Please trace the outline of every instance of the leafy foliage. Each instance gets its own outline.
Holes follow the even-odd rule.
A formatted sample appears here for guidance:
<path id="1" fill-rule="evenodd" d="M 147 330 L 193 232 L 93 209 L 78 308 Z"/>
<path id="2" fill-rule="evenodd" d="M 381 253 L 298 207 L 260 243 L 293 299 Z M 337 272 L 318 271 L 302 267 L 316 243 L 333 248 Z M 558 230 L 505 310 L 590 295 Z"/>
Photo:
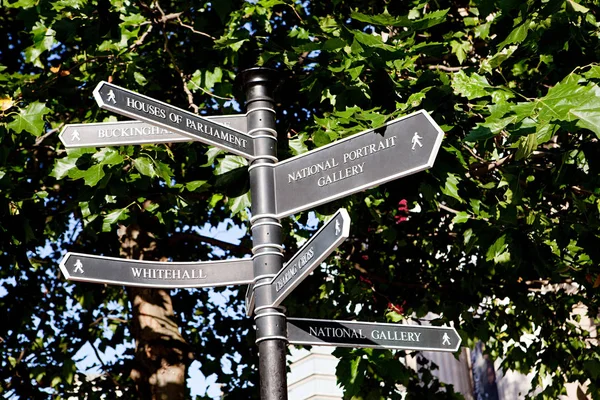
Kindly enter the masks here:
<path id="1" fill-rule="evenodd" d="M 433 169 L 315 209 L 319 218 L 342 206 L 350 208 L 352 237 L 326 265 L 303 283 L 301 294 L 286 300 L 289 315 L 298 317 L 401 321 L 434 313 L 438 324 L 453 322 L 467 345 L 484 340 L 492 357 L 503 357 L 503 367 L 535 375 L 531 398 L 556 399 L 566 382 L 589 382 L 588 394 L 598 400 L 599 350 L 572 312 L 577 308 L 594 321 L 598 313 L 600 190 L 600 82 L 598 2 L 573 0 L 525 1 L 319 1 L 240 0 L 137 3 L 101 0 L 3 1 L 0 21 L 0 127 L 0 307 L 9 319 L 0 330 L 0 394 L 10 398 L 40 398 L 85 391 L 95 397 L 92 387 L 137 398 L 129 373 L 134 351 L 126 349 L 120 358 L 98 365 L 105 376 L 90 383 L 76 367 L 75 355 L 86 342 L 101 350 L 130 342 L 128 294 L 122 288 L 68 283 L 57 273 L 60 256 L 67 250 L 117 256 L 122 245 L 117 234 L 120 225 L 137 225 L 154 236 L 149 257 L 184 261 L 217 259 L 208 242 L 192 228 L 229 219 L 248 226 L 250 200 L 244 160 L 195 143 L 64 150 L 56 134 L 63 124 L 114 120 L 114 116 L 97 108 L 90 94 L 97 82 L 106 80 L 175 105 L 210 115 L 240 113 L 242 96 L 234 77 L 242 70 L 257 65 L 275 67 L 281 74 L 278 102 L 279 156 L 284 159 L 423 108 L 429 112 L 447 134 Z M 206 376 L 214 374 L 230 398 L 256 398 L 257 368 L 250 321 L 242 317 L 243 290 L 230 296 L 225 307 L 204 290 L 182 290 L 171 293 L 181 331 Z M 399 363 L 400 353 L 363 350 L 339 350 L 338 378 L 348 398 L 398 398 L 397 385 L 403 385 L 413 398 L 458 398 L 428 372 L 425 360 L 418 374 Z M 309 236 L 307 212 L 284 220 L 286 250 L 293 254 L 297 239 Z M 249 236 L 238 246 L 224 246 L 224 257 L 248 255 Z M 223 373 L 222 362 L 232 367 Z"/>

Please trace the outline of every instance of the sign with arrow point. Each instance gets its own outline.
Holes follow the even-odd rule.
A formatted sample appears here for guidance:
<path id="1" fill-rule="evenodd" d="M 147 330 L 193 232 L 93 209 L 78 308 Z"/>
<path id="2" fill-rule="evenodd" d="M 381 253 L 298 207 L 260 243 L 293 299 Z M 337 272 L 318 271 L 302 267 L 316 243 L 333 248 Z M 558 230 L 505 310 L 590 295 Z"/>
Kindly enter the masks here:
<path id="1" fill-rule="evenodd" d="M 273 168 L 276 197 L 276 217 L 281 218 L 355 193 L 429 168 L 434 164 L 444 133 L 426 111 L 422 110 L 410 115 L 394 120 L 379 128 L 368 130 L 281 162 L 275 164 Z"/>
<path id="2" fill-rule="evenodd" d="M 345 209 L 340 209 L 334 215 L 324 226 L 311 237 L 293 257 L 289 260 L 272 280 L 270 287 L 271 297 L 273 300 L 272 306 L 276 307 L 316 268 L 349 236 L 350 222 L 350 217 Z"/>
<path id="3" fill-rule="evenodd" d="M 130 286 L 162 288 L 186 288 L 209 287 L 248 284 L 254 280 L 253 263 L 251 258 L 231 260 L 198 262 L 159 262 L 135 260 L 68 252 L 61 261 L 60 268 L 65 277 L 69 280 Z"/>
<path id="4" fill-rule="evenodd" d="M 289 343 L 295 345 L 314 345 L 385 349 L 438 351 L 449 352 L 456 352 L 460 347 L 461 339 L 455 329 L 450 327 L 444 327 L 398 324 L 349 321 L 344 321 L 313 319 L 287 318 L 288 337 Z"/>
<path id="5" fill-rule="evenodd" d="M 118 146 L 163 143 L 188 142 L 197 140 L 170 130 L 141 121 L 120 121 L 112 122 L 69 124 L 65 125 L 58 137 L 66 148 L 91 147 Z M 206 118 L 223 125 L 245 132 L 247 128 L 247 118 L 245 114 L 239 115 L 211 116 Z"/>
<path id="6" fill-rule="evenodd" d="M 222 125 L 209 119 L 165 103 L 106 82 L 100 82 L 92 94 L 100 107 L 134 119 L 140 120 L 187 136 L 198 141 L 221 148 L 249 159 L 254 159 L 254 138 L 246 133 Z"/>

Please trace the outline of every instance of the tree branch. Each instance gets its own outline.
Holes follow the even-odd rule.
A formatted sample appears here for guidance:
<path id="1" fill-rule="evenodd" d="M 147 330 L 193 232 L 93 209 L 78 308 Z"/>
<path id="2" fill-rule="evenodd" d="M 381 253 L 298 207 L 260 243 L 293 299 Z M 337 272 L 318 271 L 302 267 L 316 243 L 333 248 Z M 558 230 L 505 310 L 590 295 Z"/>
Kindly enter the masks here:
<path id="1" fill-rule="evenodd" d="M 180 26 L 181 26 L 190 30 L 194 33 L 197 34 L 207 37 L 213 40 L 216 40 L 216 38 L 204 32 L 198 31 L 196 30 L 191 26 L 184 23 L 181 20 L 178 15 L 177 19 L 179 22 Z"/>
<path id="2" fill-rule="evenodd" d="M 430 65 L 429 64 L 428 69 L 433 70 L 440 70 L 448 72 L 456 72 L 468 68 L 465 66 L 461 66 L 453 67 L 442 65 Z"/>

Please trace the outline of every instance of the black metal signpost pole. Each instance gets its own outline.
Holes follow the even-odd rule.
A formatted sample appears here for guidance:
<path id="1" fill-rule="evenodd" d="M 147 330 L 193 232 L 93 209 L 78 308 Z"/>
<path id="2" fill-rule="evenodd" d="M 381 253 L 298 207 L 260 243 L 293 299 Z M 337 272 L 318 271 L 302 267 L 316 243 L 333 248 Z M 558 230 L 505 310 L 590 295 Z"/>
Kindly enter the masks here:
<path id="1" fill-rule="evenodd" d="M 246 94 L 248 133 L 255 138 L 254 158 L 249 168 L 252 203 L 252 214 L 251 223 L 253 247 L 255 306 L 254 310 L 256 329 L 256 341 L 259 351 L 260 395 L 262 400 L 287 400 L 286 357 L 287 340 L 286 329 L 286 317 L 280 308 L 274 307 L 270 288 L 271 280 L 283 266 L 282 227 L 275 215 L 275 187 L 272 169 L 277 160 L 277 134 L 275 128 L 275 113 L 272 93 L 275 82 L 275 71 L 261 68 L 253 68 L 242 72 L 241 77 Z"/>
<path id="2" fill-rule="evenodd" d="M 68 252 L 59 266 L 66 277 L 73 280 L 150 287 L 206 287 L 241 284 L 249 284 L 246 300 L 247 314 L 254 316 L 259 353 L 260 397 L 264 400 L 287 400 L 286 351 L 288 343 L 298 344 L 442 351 L 457 351 L 462 341 L 454 328 L 440 327 L 418 327 L 405 325 L 346 321 L 295 319 L 287 320 L 280 304 L 287 295 L 349 236 L 350 218 L 345 210 L 339 210 L 283 267 L 282 226 L 279 219 L 333 200 L 430 168 L 436 158 L 444 133 L 427 112 L 422 110 L 389 122 L 381 127 L 368 130 L 281 162 L 277 158 L 276 116 L 272 94 L 275 84 L 275 71 L 264 68 L 252 68 L 242 72 L 240 76 L 246 95 L 247 114 L 218 117 L 203 117 L 107 82 L 100 82 L 93 93 L 99 107 L 139 120 L 131 122 L 68 125 L 60 135 L 65 147 L 134 144 L 170 141 L 193 140 L 216 146 L 250 160 L 249 172 L 252 201 L 252 259 L 227 260 L 223 262 L 151 263 Z M 165 136 L 151 139 L 145 136 Z"/>

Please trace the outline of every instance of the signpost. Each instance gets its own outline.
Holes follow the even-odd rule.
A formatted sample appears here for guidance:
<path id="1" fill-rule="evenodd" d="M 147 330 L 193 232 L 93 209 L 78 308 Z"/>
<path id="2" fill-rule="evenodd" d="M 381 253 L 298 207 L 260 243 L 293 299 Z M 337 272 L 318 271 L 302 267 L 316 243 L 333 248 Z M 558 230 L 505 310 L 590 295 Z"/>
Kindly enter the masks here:
<path id="1" fill-rule="evenodd" d="M 278 163 L 273 168 L 276 195 L 276 213 L 278 219 L 352 194 L 429 168 L 433 165 L 443 137 L 443 132 L 426 111 L 417 112 L 390 122 L 382 127 L 365 131 Z"/>
<path id="2" fill-rule="evenodd" d="M 270 286 L 272 301 L 272 306 L 278 306 L 287 296 L 349 236 L 350 221 L 350 217 L 345 209 L 340 209 L 327 223 L 305 243 L 302 247 L 283 267 L 273 279 Z"/>
<path id="3" fill-rule="evenodd" d="M 77 124 L 69 124 L 65 125 L 58 137 L 66 148 L 115 146 L 126 145 L 136 145 L 154 143 L 164 143 L 189 142 L 194 140 L 187 135 L 183 135 L 155 125 L 139 121 L 120 121 L 116 122 L 108 122 Z M 246 114 L 241 115 L 213 116 L 206 118 L 223 125 L 245 132 L 247 128 Z"/>
<path id="4" fill-rule="evenodd" d="M 59 136 L 66 147 L 103 146 L 187 141 L 194 140 L 213 145 L 250 160 L 249 174 L 252 199 L 252 258 L 210 262 L 148 262 L 67 252 L 59 267 L 68 279 L 79 281 L 162 288 L 207 287 L 248 284 L 246 295 L 246 315 L 255 317 L 256 341 L 259 351 L 260 395 L 263 400 L 287 400 L 286 363 L 287 344 L 365 347 L 384 349 L 425 350 L 455 352 L 459 349 L 461 339 L 454 328 L 362 322 L 287 318 L 281 302 L 349 236 L 350 219 L 346 210 L 340 209 L 284 266 L 281 218 L 432 167 L 441 144 L 443 132 L 426 111 L 420 111 L 282 162 L 277 161 L 272 71 L 260 68 L 245 70 L 241 76 L 246 94 L 247 113 L 243 115 L 204 117 L 106 82 L 101 82 L 93 92 L 100 107 L 140 121 L 67 125 Z"/>
<path id="5" fill-rule="evenodd" d="M 100 82 L 92 94 L 100 107 L 131 118 L 147 122 L 153 125 L 161 127 L 173 132 L 177 132 L 207 144 L 216 146 L 238 155 L 251 159 L 255 159 L 254 138 L 246 133 L 222 125 L 209 119 L 120 87 L 107 82 Z"/>
<path id="6" fill-rule="evenodd" d="M 143 287 L 166 288 L 197 288 L 247 284 L 254 279 L 253 268 L 253 262 L 251 258 L 232 260 L 200 262 L 157 262 L 126 259 L 68 252 L 61 261 L 60 268 L 67 279 L 78 281 Z"/>
<path id="7" fill-rule="evenodd" d="M 312 319 L 287 318 L 288 339 L 290 344 L 299 345 L 315 345 L 385 349 L 414 350 L 420 350 L 450 352 L 458 351 L 462 340 L 454 328 L 444 327 L 365 322 Z"/>

